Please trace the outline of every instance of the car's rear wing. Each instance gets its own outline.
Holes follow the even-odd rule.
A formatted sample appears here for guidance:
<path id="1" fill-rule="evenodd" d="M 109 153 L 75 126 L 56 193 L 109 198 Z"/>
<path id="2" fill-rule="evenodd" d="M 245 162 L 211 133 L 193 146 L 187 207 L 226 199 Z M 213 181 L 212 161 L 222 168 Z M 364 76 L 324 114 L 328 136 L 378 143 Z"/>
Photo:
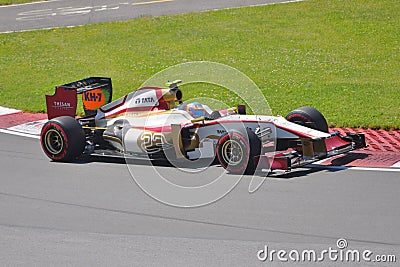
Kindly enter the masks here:
<path id="1" fill-rule="evenodd" d="M 75 117 L 77 105 L 77 95 L 82 93 L 82 100 L 85 116 L 92 116 L 96 114 L 96 110 L 102 106 L 111 102 L 112 98 L 112 85 L 111 78 L 99 77 L 90 77 L 70 83 L 58 86 L 56 86 L 56 92 L 53 96 L 46 95 L 46 102 L 48 118 L 50 119 L 61 116 L 68 116 Z"/>

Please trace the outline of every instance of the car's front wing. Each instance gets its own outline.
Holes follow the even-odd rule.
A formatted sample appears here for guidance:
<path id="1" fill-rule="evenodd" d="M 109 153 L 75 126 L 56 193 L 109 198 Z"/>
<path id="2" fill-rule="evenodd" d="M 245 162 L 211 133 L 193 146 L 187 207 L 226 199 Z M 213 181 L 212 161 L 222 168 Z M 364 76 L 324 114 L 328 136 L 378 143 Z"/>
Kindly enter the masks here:
<path id="1" fill-rule="evenodd" d="M 353 134 L 348 132 L 346 136 L 342 136 L 338 133 L 333 133 L 327 138 L 321 138 L 317 139 L 305 138 L 300 139 L 301 141 L 301 147 L 283 152 L 261 155 L 259 159 L 258 169 L 264 172 L 269 172 L 275 170 L 291 171 L 291 169 L 307 165 L 313 163 L 322 159 L 346 153 L 353 150 L 366 147 L 365 136 L 362 134 Z"/>

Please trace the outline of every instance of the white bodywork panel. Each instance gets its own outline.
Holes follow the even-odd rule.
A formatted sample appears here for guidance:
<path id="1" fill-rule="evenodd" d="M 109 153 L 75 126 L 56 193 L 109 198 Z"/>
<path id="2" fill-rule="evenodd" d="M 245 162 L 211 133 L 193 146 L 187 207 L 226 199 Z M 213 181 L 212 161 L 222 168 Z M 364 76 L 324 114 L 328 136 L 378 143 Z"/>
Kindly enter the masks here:
<path id="1" fill-rule="evenodd" d="M 235 129 L 240 131 L 249 128 L 254 132 L 267 130 L 270 134 L 265 134 L 261 142 L 277 138 L 286 139 L 295 139 L 301 137 L 314 139 L 319 138 L 329 138 L 329 134 L 308 128 L 288 121 L 284 117 L 268 116 L 228 114 L 218 119 L 210 121 L 203 121 L 192 123 L 193 118 L 187 111 L 177 109 L 153 111 L 130 111 L 123 113 L 122 111 L 127 110 L 127 101 L 130 108 L 141 107 L 148 105 L 153 106 L 156 98 L 153 90 L 143 90 L 139 95 L 128 95 L 125 103 L 113 109 L 108 113 L 101 110 L 100 109 L 96 117 L 96 123 L 103 127 L 112 127 L 118 121 L 123 121 L 124 127 L 123 143 L 125 152 L 134 153 L 153 153 L 145 148 L 155 144 L 161 147 L 172 147 L 171 134 L 171 124 L 180 124 L 182 127 L 189 126 L 189 130 L 192 135 L 197 135 L 199 142 L 199 146 L 193 151 L 187 153 L 189 158 L 192 159 L 215 156 L 215 147 L 220 136 L 229 130 Z M 107 119 L 104 117 L 113 117 Z"/>

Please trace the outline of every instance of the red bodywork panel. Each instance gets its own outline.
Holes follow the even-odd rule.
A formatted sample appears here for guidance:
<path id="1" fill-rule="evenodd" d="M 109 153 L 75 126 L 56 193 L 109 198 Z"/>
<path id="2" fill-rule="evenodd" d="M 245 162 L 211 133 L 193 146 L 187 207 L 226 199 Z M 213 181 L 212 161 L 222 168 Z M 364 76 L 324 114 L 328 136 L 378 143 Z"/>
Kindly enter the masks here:
<path id="1" fill-rule="evenodd" d="M 62 86 L 58 86 L 54 95 L 50 96 L 46 94 L 46 101 L 48 118 L 49 120 L 60 116 L 68 116 L 75 117 L 76 113 L 77 103 L 77 94 L 76 90 L 66 89 Z"/>
<path id="2" fill-rule="evenodd" d="M 326 145 L 327 151 L 329 151 L 340 148 L 344 146 L 347 146 L 351 144 L 350 142 L 344 140 L 339 136 L 336 135 L 326 139 L 325 141 Z"/>

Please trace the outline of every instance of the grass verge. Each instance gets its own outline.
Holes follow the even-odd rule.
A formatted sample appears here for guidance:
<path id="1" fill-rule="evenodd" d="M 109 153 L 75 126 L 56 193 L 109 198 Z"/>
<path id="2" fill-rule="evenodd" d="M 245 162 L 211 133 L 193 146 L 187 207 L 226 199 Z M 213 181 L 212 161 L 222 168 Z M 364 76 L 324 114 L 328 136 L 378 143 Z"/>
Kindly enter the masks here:
<path id="1" fill-rule="evenodd" d="M 329 123 L 336 126 L 386 128 L 400 128 L 400 16 L 400 2 L 388 0 L 313 0 L 305 2 L 215 11 L 180 15 L 156 17 L 145 17 L 126 22 L 105 23 L 80 27 L 5 34 L 0 34 L 0 105 L 38 112 L 45 111 L 44 94 L 52 94 L 56 85 L 95 75 L 113 77 L 115 98 L 135 89 L 143 82 L 157 72 L 175 64 L 191 61 L 202 60 L 219 62 L 237 68 L 255 81 L 266 97 L 274 113 L 284 115 L 299 106 L 312 105 L 325 114 Z M 206 96 L 210 93 L 203 88 L 191 90 L 191 96 Z M 225 96 L 225 101 L 234 106 L 238 98 Z"/>

